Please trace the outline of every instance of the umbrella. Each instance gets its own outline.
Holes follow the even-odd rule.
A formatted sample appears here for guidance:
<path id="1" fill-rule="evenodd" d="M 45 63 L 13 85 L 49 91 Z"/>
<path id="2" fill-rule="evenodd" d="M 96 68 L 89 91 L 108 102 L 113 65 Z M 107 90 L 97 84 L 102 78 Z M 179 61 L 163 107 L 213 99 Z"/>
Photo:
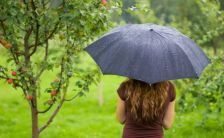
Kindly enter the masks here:
<path id="1" fill-rule="evenodd" d="M 99 66 L 103 74 L 108 74 L 124 76 L 143 81 L 151 84 L 167 80 L 171 80 L 183 78 L 198 78 L 202 72 L 205 67 L 210 63 L 209 59 L 197 45 L 189 38 L 175 29 L 170 27 L 153 24 L 129 24 L 122 27 L 117 27 L 113 29 L 91 44 L 87 47 L 85 49 L 91 56 Z"/>

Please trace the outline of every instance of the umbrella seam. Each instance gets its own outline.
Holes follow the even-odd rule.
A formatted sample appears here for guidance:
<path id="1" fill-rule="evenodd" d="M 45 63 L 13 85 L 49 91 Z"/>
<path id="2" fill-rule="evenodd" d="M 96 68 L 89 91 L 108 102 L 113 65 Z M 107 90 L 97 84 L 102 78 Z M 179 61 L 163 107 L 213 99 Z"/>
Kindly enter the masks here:
<path id="1" fill-rule="evenodd" d="M 159 39 L 162 44 L 162 45 L 166 47 L 167 50 L 168 48 L 166 44 L 164 44 L 164 43 L 160 38 Z M 166 69 L 164 70 L 167 70 L 167 64 L 168 66 L 166 59 L 165 61 L 165 67 Z M 166 54 L 163 54 L 164 59 L 165 58 L 164 55 Z M 157 33 L 157 32 L 156 31 L 156 33 Z M 159 36 L 160 36 L 160 35 L 159 34 Z M 168 50 L 168 52 L 169 52 L 169 51 Z"/>
<path id="2" fill-rule="evenodd" d="M 199 77 L 197 72 L 196 72 L 194 67 L 191 62 L 191 61 L 184 51 L 180 46 L 179 46 L 178 46 L 180 50 L 181 48 L 181 50 L 187 58 L 188 60 L 191 64 L 190 64 L 193 70 L 193 71 L 197 77 Z M 169 40 L 169 39 L 162 35 L 158 32 L 155 32 L 158 34 L 168 40 Z M 171 39 L 170 38 L 171 42 L 172 42 L 176 45 L 179 45 Z"/>

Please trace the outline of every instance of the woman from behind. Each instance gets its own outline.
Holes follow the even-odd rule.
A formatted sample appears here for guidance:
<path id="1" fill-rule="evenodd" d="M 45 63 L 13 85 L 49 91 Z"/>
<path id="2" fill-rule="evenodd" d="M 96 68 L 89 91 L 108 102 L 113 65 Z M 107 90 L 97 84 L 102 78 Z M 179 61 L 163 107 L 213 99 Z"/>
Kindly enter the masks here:
<path id="1" fill-rule="evenodd" d="M 171 127 L 173 122 L 175 111 L 175 87 L 170 81 L 166 81 L 157 83 L 151 85 L 142 81 L 137 80 L 133 79 L 129 79 L 123 82 L 122 82 L 120 86 L 117 90 L 118 94 L 118 98 L 117 111 L 116 113 L 118 121 L 122 124 L 124 124 L 123 133 L 122 137 L 125 138 L 164 138 L 163 129 L 167 129 Z"/>

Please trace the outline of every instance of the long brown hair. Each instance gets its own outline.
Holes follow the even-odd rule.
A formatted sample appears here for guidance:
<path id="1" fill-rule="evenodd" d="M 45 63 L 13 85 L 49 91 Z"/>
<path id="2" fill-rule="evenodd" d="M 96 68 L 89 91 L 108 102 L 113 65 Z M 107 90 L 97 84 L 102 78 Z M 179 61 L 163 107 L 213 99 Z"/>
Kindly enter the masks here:
<path id="1" fill-rule="evenodd" d="M 139 121 L 149 121 L 153 120 L 158 117 L 163 113 L 164 107 L 165 102 L 168 94 L 167 93 L 169 82 L 167 81 L 156 83 L 151 85 L 142 81 L 137 80 L 133 79 L 128 79 L 125 86 L 127 91 L 127 99 L 131 100 L 130 101 L 131 109 L 131 116 L 134 120 Z"/>

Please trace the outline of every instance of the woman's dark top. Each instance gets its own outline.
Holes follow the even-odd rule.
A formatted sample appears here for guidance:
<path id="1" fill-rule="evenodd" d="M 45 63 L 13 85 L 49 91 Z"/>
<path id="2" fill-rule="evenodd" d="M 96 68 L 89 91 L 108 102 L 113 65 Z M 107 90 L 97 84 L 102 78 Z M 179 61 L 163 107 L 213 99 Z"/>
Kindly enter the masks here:
<path id="1" fill-rule="evenodd" d="M 176 96 L 174 85 L 171 82 L 170 84 L 167 93 L 168 91 L 168 95 L 166 100 L 165 103 L 164 110 L 165 108 L 163 115 L 154 120 L 149 123 L 145 124 L 137 122 L 132 119 L 131 120 L 130 111 L 130 101 L 127 99 L 126 101 L 125 92 L 125 82 L 123 82 L 117 90 L 119 97 L 124 101 L 125 101 L 126 119 L 125 124 L 123 129 L 123 133 L 122 138 L 164 138 L 162 123 L 163 123 L 163 118 L 170 102 L 174 101 Z"/>

